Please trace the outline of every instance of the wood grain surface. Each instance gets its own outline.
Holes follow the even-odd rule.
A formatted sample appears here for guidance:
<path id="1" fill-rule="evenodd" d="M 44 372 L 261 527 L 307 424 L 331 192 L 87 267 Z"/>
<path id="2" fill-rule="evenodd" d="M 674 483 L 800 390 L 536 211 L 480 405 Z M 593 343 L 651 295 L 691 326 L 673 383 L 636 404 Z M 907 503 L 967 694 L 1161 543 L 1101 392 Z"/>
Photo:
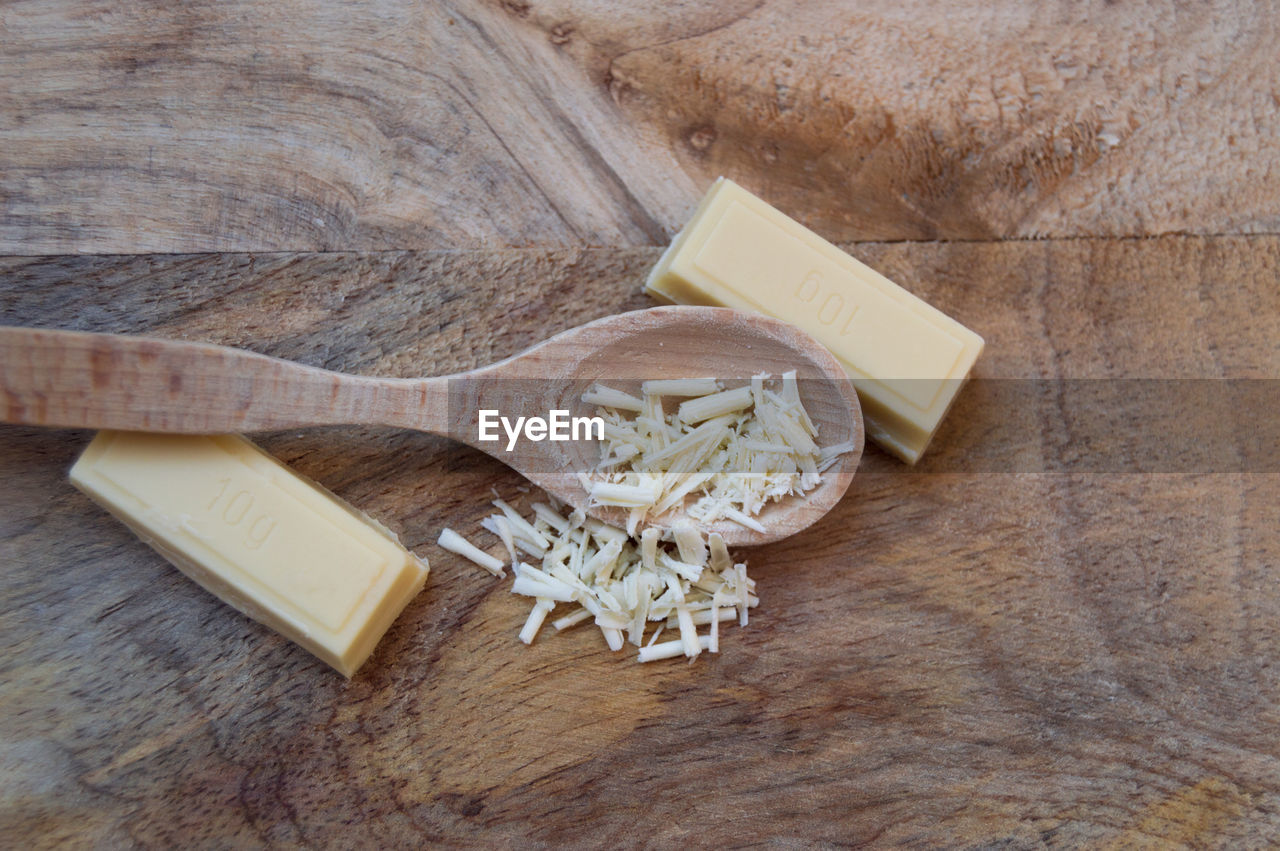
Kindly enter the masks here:
<path id="1" fill-rule="evenodd" d="M 381 429 L 336 428 L 263 434 L 261 445 L 388 524 L 433 565 L 431 581 L 352 682 L 200 591 L 66 484 L 66 471 L 90 435 L 3 426 L 0 501 L 0 825 L 22 846 L 537 846 L 817 844 L 935 847 L 1261 847 L 1280 843 L 1280 583 L 1280 474 L 1237 471 L 1100 472 L 1084 464 L 1062 472 L 909 470 L 871 446 L 849 496 L 808 535 L 746 552 L 763 600 L 746 629 L 726 628 L 718 657 L 640 667 L 586 629 L 541 638 L 528 649 L 515 640 L 527 608 L 503 583 L 431 544 L 443 525 L 475 535 L 489 489 L 519 497 L 520 478 L 497 462 L 436 437 Z M 210 340 L 343 371 L 404 377 L 469 369 L 596 316 L 648 305 L 639 283 L 659 252 L 646 248 L 18 257 L 0 259 L 0 322 Z M 985 336 L 980 379 L 1273 378 L 1280 372 L 1280 237 L 1166 237 L 1157 239 L 861 244 L 853 252 Z M 1060 407 L 1027 435 L 1035 452 L 1053 453 L 1072 411 Z M 937 439 L 943 448 L 983 415 L 967 388 Z"/>
<path id="2" fill-rule="evenodd" d="M 0 251 L 8 253 L 406 249 L 562 245 L 658 245 L 670 238 L 710 180 L 725 173 L 835 240 L 964 239 L 1041 236 L 1267 233 L 1279 231 L 1280 64 L 1274 60 L 1280 17 L 1275 2 L 985 2 L 761 2 L 621 4 L 604 0 L 380 0 L 358 4 L 246 0 L 134 5 L 92 0 L 10 0 L 0 13 Z"/>
<path id="3" fill-rule="evenodd" d="M 405 378 L 470 370 L 597 317 L 649 306 L 640 282 L 714 176 L 730 176 L 986 337 L 986 351 L 922 464 L 910 470 L 870 445 L 847 498 L 805 535 L 745 552 L 763 599 L 746 629 L 725 628 L 719 656 L 641 667 L 586 628 L 518 644 L 527 605 L 502 583 L 432 544 L 444 525 L 476 537 L 491 489 L 520 500 L 522 479 L 498 462 L 441 438 L 383 428 L 323 428 L 259 434 L 260 445 L 393 528 L 433 566 L 429 582 L 352 682 L 199 590 L 66 482 L 89 432 L 0 427 L 0 845 L 21 847 L 781 847 L 1258 848 L 1280 846 L 1280 288 L 1280 7 L 1265 2 L 820 2 L 616 3 L 603 0 L 241 0 L 130 4 L 101 0 L 0 1 L 0 323 L 150 335 L 231 345 L 336 371 Z M 1173 415 L 1147 416 L 1153 393 Z"/>

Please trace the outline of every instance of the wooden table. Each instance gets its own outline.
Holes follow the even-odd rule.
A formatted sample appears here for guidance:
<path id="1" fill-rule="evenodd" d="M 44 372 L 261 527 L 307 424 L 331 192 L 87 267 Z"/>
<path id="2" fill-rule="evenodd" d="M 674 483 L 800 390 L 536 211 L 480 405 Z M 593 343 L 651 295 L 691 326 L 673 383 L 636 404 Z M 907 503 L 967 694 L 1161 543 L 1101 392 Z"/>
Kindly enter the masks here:
<path id="1" fill-rule="evenodd" d="M 451 371 L 498 359 L 580 321 L 648 305 L 640 281 L 713 177 L 728 174 L 985 336 L 979 379 L 1030 379 L 1050 393 L 1075 381 L 1230 379 L 1264 395 L 1280 373 L 1280 77 L 1275 4 L 872 4 L 741 2 L 653 7 L 588 0 L 110 3 L 46 0 L 0 7 L 0 322 L 212 340 L 354 373 L 407 376 Z M 491 487 L 515 495 L 521 481 L 500 464 L 432 437 L 384 430 L 328 429 L 256 436 L 268 450 L 391 526 L 433 566 L 430 583 L 352 682 L 196 588 L 65 482 L 89 434 L 4 427 L 0 461 L 0 826 L 16 847 L 840 845 L 991 847 L 1259 847 L 1280 842 L 1280 475 L 1268 437 L 1254 463 L 1183 463 L 1193 425 L 1127 423 L 1155 454 L 1102 464 L 1073 449 L 1082 423 L 1066 395 L 1040 408 L 1006 463 L 964 464 L 993 417 L 969 387 L 921 468 L 912 472 L 872 447 L 847 499 L 809 534 L 747 553 L 763 601 L 746 630 L 727 629 L 717 658 L 639 666 L 586 629 L 518 644 L 526 602 L 432 543 L 443 525 L 475 533 Z M 1213 405 L 1187 412 L 1210 436 L 1267 434 L 1274 410 Z"/>

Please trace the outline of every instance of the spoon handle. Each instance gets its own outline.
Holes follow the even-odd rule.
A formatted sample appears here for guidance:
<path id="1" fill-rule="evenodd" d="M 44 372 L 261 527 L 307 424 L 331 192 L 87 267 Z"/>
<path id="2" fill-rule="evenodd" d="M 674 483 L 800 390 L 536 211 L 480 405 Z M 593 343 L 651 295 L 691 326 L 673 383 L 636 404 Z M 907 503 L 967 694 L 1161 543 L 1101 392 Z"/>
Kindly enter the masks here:
<path id="1" fill-rule="evenodd" d="M 325 424 L 388 424 L 445 434 L 448 417 L 447 379 L 385 379 L 350 376 L 222 346 L 130 336 L 0 326 L 0 422 L 45 426 L 181 433 L 222 433 L 280 429 Z"/>

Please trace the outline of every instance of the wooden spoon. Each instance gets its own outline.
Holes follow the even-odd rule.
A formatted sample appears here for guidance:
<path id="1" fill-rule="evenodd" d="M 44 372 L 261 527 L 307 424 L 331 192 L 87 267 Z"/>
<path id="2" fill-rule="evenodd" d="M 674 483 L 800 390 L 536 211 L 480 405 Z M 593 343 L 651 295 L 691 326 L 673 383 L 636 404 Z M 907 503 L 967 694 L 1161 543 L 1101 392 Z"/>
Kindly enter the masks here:
<path id="1" fill-rule="evenodd" d="M 745 380 L 758 373 L 797 370 L 803 402 L 818 428 L 821 446 L 849 440 L 856 447 L 827 472 L 821 485 L 804 497 L 790 497 L 765 508 L 757 518 L 768 531 L 760 533 L 726 520 L 709 526 L 731 544 L 752 545 L 779 539 L 804 529 L 830 510 L 847 490 L 862 451 L 864 435 L 859 401 L 844 371 L 828 351 L 802 331 L 778 320 L 721 308 L 663 307 L 610 316 L 562 333 L 508 360 L 463 374 L 419 379 L 394 379 L 346 375 L 222 346 L 130 336 L 9 327 L 0 329 L 0 421 L 44 426 L 180 433 L 248 432 L 333 424 L 375 424 L 416 429 L 453 438 L 498 458 L 556 497 L 609 523 L 625 523 L 623 510 L 591 506 L 576 473 L 590 470 L 600 459 L 595 441 L 519 440 L 510 452 L 502 428 L 499 441 L 480 441 L 478 410 L 495 410 L 513 422 L 517 416 L 542 416 L 557 408 L 581 417 L 594 414 L 579 396 L 596 380 L 634 391 L 642 378 L 707 377 Z M 680 516 L 676 510 L 652 522 L 667 527 Z"/>

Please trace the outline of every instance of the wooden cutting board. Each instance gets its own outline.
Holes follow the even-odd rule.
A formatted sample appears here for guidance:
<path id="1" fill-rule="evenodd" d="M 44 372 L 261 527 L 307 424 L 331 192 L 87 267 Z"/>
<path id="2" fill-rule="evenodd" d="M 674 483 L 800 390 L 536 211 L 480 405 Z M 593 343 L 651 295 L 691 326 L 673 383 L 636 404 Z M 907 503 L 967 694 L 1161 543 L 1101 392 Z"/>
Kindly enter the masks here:
<path id="1" fill-rule="evenodd" d="M 846 500 L 806 535 L 744 553 L 763 599 L 747 628 L 726 628 L 719 656 L 640 666 L 587 627 L 518 644 L 527 605 L 501 582 L 433 545 L 441 527 L 479 533 L 491 489 L 519 499 L 522 480 L 497 462 L 434 437 L 377 429 L 322 429 L 255 436 L 271 452 L 390 526 L 433 567 L 429 584 L 351 682 L 201 591 L 65 482 L 88 433 L 0 427 L 0 824 L 19 846 L 812 845 L 1078 847 L 1259 847 L 1280 842 L 1280 581 L 1280 473 L 1268 400 L 1280 372 L 1274 14 L 1230 3 L 1212 14 L 1101 6 L 1076 23 L 1055 7 L 849 10 L 833 3 L 649 10 L 580 3 L 187 4 L 146 13 L 64 0 L 4 7 L 0 27 L 15 46 L 0 64 L 0 323 L 153 334 L 235 345 L 328 368 L 397 377 L 452 372 L 492 361 L 588 319 L 649 305 L 641 281 L 712 176 L 727 171 L 987 338 L 987 350 L 924 463 L 912 471 L 872 446 Z M 1186 392 L 1187 417 L 1116 420 L 1117 451 L 1080 401 L 1083 389 L 1139 379 L 1162 394 Z M 1237 405 L 1203 403 L 1206 380 L 1236 391 Z M 1000 394 L 1012 386 L 1034 391 L 1022 411 Z"/>

